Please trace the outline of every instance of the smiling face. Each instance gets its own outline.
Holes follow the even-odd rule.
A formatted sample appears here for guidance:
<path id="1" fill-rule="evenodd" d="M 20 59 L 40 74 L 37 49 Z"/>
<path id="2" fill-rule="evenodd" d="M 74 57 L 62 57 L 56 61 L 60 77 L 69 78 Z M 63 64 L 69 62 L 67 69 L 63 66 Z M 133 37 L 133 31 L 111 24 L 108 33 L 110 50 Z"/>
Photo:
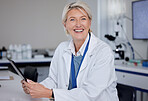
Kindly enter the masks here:
<path id="1" fill-rule="evenodd" d="M 67 14 L 67 19 L 65 23 L 64 24 L 65 28 L 72 37 L 74 42 L 82 42 L 82 44 L 85 40 L 88 34 L 89 28 L 90 30 L 91 22 L 91 21 L 88 16 L 86 12 L 82 9 L 78 9 L 74 8 L 75 9 L 71 9 Z"/>

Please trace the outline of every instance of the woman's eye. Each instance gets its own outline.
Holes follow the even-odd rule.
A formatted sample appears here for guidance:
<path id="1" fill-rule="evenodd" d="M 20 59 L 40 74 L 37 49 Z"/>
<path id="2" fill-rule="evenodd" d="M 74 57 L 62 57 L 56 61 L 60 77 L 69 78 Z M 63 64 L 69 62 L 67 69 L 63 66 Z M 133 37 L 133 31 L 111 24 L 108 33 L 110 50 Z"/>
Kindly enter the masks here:
<path id="1" fill-rule="evenodd" d="M 70 21 L 74 21 L 74 19 L 70 19 Z"/>
<path id="2" fill-rule="evenodd" d="M 86 20 L 86 18 L 82 18 L 82 20 Z"/>

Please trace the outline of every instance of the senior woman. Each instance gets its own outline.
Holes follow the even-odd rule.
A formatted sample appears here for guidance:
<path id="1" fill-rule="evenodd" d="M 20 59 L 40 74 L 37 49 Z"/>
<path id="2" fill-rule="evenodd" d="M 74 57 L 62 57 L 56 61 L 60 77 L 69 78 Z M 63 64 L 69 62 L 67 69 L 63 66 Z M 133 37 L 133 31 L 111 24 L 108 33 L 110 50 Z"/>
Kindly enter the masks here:
<path id="1" fill-rule="evenodd" d="M 78 2 L 71 3 L 65 6 L 62 17 L 63 24 L 66 31 L 71 37 L 71 41 L 62 42 L 57 48 L 53 57 L 49 71 L 49 76 L 43 81 L 39 84 L 34 82 L 30 80 L 27 81 L 29 82 L 22 81 L 22 85 L 26 93 L 31 95 L 34 98 L 52 98 L 52 97 L 57 101 L 118 101 L 116 86 L 116 78 L 114 64 L 114 57 L 111 49 L 107 44 L 100 40 L 96 37 L 94 35 L 90 30 L 92 17 L 91 12 L 87 4 L 83 2 L 77 1 Z"/>

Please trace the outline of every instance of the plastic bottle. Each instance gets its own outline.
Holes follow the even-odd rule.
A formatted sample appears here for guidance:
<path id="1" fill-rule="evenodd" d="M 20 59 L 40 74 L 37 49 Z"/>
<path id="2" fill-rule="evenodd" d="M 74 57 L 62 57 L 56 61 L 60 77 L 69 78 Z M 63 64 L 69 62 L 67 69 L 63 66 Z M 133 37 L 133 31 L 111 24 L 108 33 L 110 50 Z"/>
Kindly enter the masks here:
<path id="1" fill-rule="evenodd" d="M 27 59 L 27 53 L 26 44 L 22 44 L 21 49 L 22 47 L 22 57 L 23 59 Z"/>
<path id="2" fill-rule="evenodd" d="M 17 59 L 22 59 L 22 49 L 20 43 L 17 48 Z"/>
<path id="3" fill-rule="evenodd" d="M 17 45 L 15 44 L 12 49 L 13 49 L 12 55 L 12 59 L 17 59 Z"/>
<path id="4" fill-rule="evenodd" d="M 13 46 L 14 45 L 10 44 L 7 52 L 7 58 L 8 58 L 12 59 L 13 50 Z"/>
<path id="5" fill-rule="evenodd" d="M 27 59 L 31 59 L 32 57 L 32 49 L 30 44 L 27 44 L 26 48 L 27 50 Z"/>
<path id="6" fill-rule="evenodd" d="M 3 45 L 2 50 L 2 59 L 6 59 L 7 55 L 7 50 Z"/>

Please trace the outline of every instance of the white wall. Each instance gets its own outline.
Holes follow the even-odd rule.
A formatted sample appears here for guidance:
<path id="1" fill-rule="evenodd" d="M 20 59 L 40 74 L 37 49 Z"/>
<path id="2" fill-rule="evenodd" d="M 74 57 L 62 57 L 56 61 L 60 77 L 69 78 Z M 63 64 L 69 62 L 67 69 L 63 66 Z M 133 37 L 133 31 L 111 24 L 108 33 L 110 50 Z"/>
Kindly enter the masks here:
<path id="1" fill-rule="evenodd" d="M 10 44 L 21 44 L 25 43 L 27 44 L 31 44 L 33 48 L 56 48 L 57 46 L 60 42 L 68 39 L 63 29 L 63 27 L 61 19 L 62 12 L 64 7 L 67 2 L 71 2 L 76 0 L 0 0 L 0 48 L 5 45 L 7 49 Z M 92 11 L 93 17 L 92 23 L 92 27 L 91 29 L 93 30 L 94 34 L 98 35 L 97 32 L 97 0 L 92 1 L 86 0 L 81 0 L 87 2 L 90 7 Z"/>
<path id="2" fill-rule="evenodd" d="M 0 49 L 2 46 L 6 46 L 8 48 L 9 45 L 12 44 L 20 44 L 27 43 L 31 44 L 33 48 L 56 48 L 59 43 L 64 40 L 67 40 L 67 37 L 63 29 L 63 27 L 61 19 L 62 11 L 64 7 L 67 2 L 67 0 L 0 0 Z"/>

